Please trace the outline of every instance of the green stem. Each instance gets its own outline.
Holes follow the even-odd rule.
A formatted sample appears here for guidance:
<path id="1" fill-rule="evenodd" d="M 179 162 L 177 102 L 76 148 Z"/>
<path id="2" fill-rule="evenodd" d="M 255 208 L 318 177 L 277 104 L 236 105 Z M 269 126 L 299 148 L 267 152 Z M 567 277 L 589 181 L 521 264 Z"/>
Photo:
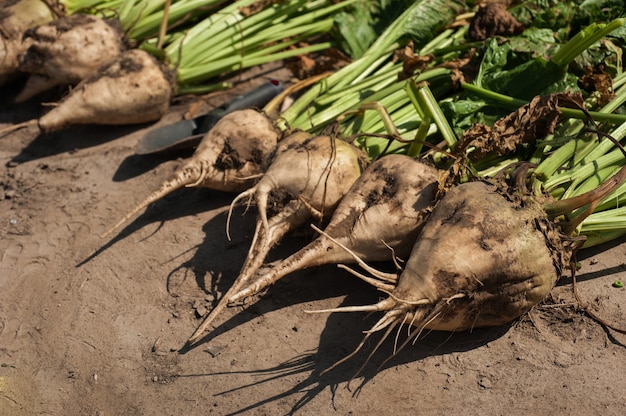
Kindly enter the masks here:
<path id="1" fill-rule="evenodd" d="M 391 51 L 400 46 L 400 40 L 414 29 L 413 25 L 417 26 L 421 23 L 421 28 L 426 32 L 435 32 L 437 28 L 444 25 L 454 18 L 457 13 L 464 4 L 460 2 L 452 2 L 440 0 L 417 0 L 410 5 L 399 17 L 394 20 L 360 58 L 347 65 L 301 96 L 283 115 L 286 122 L 293 125 L 293 121 L 306 111 L 316 98 L 324 92 L 342 88 L 351 85 L 377 69 L 382 63 L 388 59 Z M 421 43 L 431 39 L 420 39 Z"/>
<path id="2" fill-rule="evenodd" d="M 418 83 L 412 79 L 406 83 L 405 90 L 414 106 L 421 109 L 421 113 L 418 109 L 422 119 L 428 119 L 433 120 L 443 138 L 446 142 L 448 149 L 452 150 L 456 147 L 457 140 L 456 136 L 444 114 L 426 82 L 422 82 Z"/>
<path id="3" fill-rule="evenodd" d="M 488 100 L 495 101 L 511 108 L 516 109 L 528 103 L 528 101 L 514 98 L 509 96 L 492 91 L 486 89 L 469 83 L 462 82 L 461 87 L 468 92 L 476 95 Z M 597 121 L 619 124 L 626 122 L 626 115 L 600 112 L 594 111 L 587 112 Z M 583 111 L 571 108 L 559 107 L 559 109 L 564 116 L 575 119 L 586 120 L 587 116 Z"/>
<path id="4" fill-rule="evenodd" d="M 235 56 L 228 59 L 193 68 L 181 68 L 178 72 L 177 79 L 180 84 L 191 84 L 206 80 L 219 75 L 236 71 L 267 63 L 289 58 L 299 55 L 315 52 L 329 48 L 331 43 L 316 43 L 309 46 L 284 51 L 270 54 L 258 54 L 246 57 Z"/>
<path id="5" fill-rule="evenodd" d="M 618 18 L 606 24 L 593 23 L 579 32 L 564 45 L 560 47 L 558 51 L 552 56 L 551 61 L 560 66 L 564 66 L 568 64 L 576 58 L 581 53 L 589 47 L 626 23 L 626 18 Z"/>

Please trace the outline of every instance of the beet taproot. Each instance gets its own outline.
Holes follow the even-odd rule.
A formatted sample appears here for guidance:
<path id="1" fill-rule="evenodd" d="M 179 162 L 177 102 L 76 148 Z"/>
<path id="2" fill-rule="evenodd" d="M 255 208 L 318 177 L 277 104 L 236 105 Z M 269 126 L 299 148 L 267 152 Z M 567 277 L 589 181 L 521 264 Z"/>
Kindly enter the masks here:
<path id="1" fill-rule="evenodd" d="M 239 192 L 252 186 L 264 172 L 270 156 L 275 150 L 280 134 L 271 121 L 264 113 L 250 109 L 232 111 L 220 119 L 205 135 L 192 156 L 176 171 L 174 175 L 124 216 L 120 221 L 101 236 L 105 238 L 131 218 L 152 203 L 183 187 L 207 188 L 227 192 Z"/>
<path id="2" fill-rule="evenodd" d="M 29 40 L 23 41 L 23 34 L 28 29 L 47 22 L 51 21 L 55 16 L 53 12 L 48 6 L 46 2 L 41 0 L 19 0 L 15 1 L 5 1 L 0 6 L 0 85 L 2 85 L 18 76 L 19 55 L 27 49 Z"/>
<path id="3" fill-rule="evenodd" d="M 78 125 L 123 125 L 147 123 L 160 119 L 169 109 L 170 101 L 175 89 L 173 73 L 152 55 L 140 49 L 131 49 L 122 53 L 114 60 L 100 67 L 91 75 L 82 81 L 66 96 L 49 111 L 40 118 L 8 126 L 0 130 L 0 137 L 26 127 L 36 126 L 40 133 L 47 133 Z"/>
<path id="4" fill-rule="evenodd" d="M 425 329 L 448 331 L 460 331 L 474 328 L 496 326 L 510 322 L 524 314 L 548 296 L 559 278 L 572 253 L 572 247 L 555 222 L 548 218 L 541 201 L 515 193 L 483 181 L 477 181 L 458 185 L 447 192 L 436 205 L 413 246 L 410 257 L 396 285 L 387 298 L 373 305 L 345 307 L 325 310 L 324 312 L 384 311 L 385 313 L 367 334 L 355 351 L 337 363 L 332 368 L 356 354 L 373 333 L 384 330 L 383 341 L 396 326 L 407 323 L 414 327 L 398 350 L 414 340 Z"/>
<path id="5" fill-rule="evenodd" d="M 230 297 L 229 301 L 234 302 L 257 293 L 290 273 L 302 269 L 326 264 L 354 262 L 354 253 L 361 261 L 381 261 L 390 260 L 395 256 L 402 258 L 407 257 L 434 203 L 438 177 L 438 173 L 435 168 L 404 155 L 389 155 L 378 160 L 367 168 L 339 203 L 322 235 L 302 249 L 285 259 L 266 265 L 253 276 L 248 287 Z M 345 248 L 349 249 L 353 254 L 348 253 Z"/>
<path id="6" fill-rule="evenodd" d="M 103 19 L 93 15 L 79 14 L 73 14 L 27 30 L 23 38 L 29 45 L 25 52 L 19 55 L 19 71 L 29 75 L 25 85 L 15 99 L 17 103 L 25 101 L 42 92 L 60 85 L 75 85 L 92 74 L 100 67 L 110 62 L 120 55 L 126 48 L 124 37 L 119 21 L 115 19 Z"/>

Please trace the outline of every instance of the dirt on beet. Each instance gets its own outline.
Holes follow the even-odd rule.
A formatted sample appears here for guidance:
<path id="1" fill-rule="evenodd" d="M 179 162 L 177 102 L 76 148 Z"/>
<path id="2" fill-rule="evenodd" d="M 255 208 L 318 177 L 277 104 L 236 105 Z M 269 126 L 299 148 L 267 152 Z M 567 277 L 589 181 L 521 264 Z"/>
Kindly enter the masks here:
<path id="1" fill-rule="evenodd" d="M 225 310 L 219 324 L 190 350 L 179 350 L 207 312 L 234 281 L 244 260 L 254 231 L 255 209 L 238 208 L 230 223 L 231 241 L 225 232 L 228 207 L 234 195 L 203 189 L 181 189 L 156 203 L 109 240 L 101 241 L 99 235 L 171 174 L 189 152 L 140 157 L 134 154 L 136 144 L 155 124 L 128 127 L 82 126 L 38 137 L 35 129 L 24 129 L 0 140 L 0 415 L 225 415 L 229 414 L 370 415 L 382 414 L 415 415 L 473 414 L 480 415 L 546 414 L 557 415 L 587 414 L 622 415 L 626 413 L 626 336 L 603 327 L 586 316 L 573 297 L 570 276 L 561 277 L 550 298 L 510 325 L 457 333 L 429 332 L 379 368 L 393 352 L 395 332 L 377 352 L 359 377 L 348 383 L 375 345 L 377 338 L 353 359 L 320 376 L 321 372 L 352 351 L 380 314 L 308 314 L 303 311 L 375 303 L 383 295 L 334 265 L 308 269 L 281 280 L 255 302 Z M 626 280 L 626 239 L 579 253 L 578 287 L 581 297 L 604 319 L 623 327 L 626 289 L 611 286 L 617 280 Z M 39 116 L 41 108 L 33 101 L 16 106 L 0 102 L 0 127 Z M 270 76 L 287 76 L 283 70 L 262 69 L 234 90 L 207 98 L 213 106 L 265 81 Z M 271 260 L 291 254 L 315 235 L 307 231 L 287 239 L 272 254 Z M 178 99 L 157 126 L 176 121 L 189 107 L 190 99 Z M 397 335 L 399 343 L 405 339 L 405 330 Z"/>

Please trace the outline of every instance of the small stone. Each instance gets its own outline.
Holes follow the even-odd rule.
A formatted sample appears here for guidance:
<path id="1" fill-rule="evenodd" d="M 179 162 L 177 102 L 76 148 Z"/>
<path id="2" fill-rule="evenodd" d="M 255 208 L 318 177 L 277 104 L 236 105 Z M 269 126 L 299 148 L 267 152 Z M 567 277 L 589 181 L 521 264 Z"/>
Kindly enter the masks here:
<path id="1" fill-rule="evenodd" d="M 195 311 L 198 316 L 199 317 L 203 317 L 207 314 L 208 310 L 205 305 L 198 305 L 195 309 Z"/>
<path id="2" fill-rule="evenodd" d="M 492 383 L 490 379 L 486 377 L 481 377 L 478 383 L 481 388 L 487 389 L 492 387 Z"/>
<path id="3" fill-rule="evenodd" d="M 220 354 L 222 350 L 223 350 L 227 347 L 223 345 L 209 345 L 204 351 L 211 355 L 214 358 Z"/>

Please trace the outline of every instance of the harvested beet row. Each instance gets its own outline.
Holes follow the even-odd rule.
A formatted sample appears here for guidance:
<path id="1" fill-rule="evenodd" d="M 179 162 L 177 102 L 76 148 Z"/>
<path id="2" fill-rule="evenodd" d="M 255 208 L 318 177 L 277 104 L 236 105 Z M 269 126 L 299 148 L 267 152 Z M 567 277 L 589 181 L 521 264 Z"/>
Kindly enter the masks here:
<path id="1" fill-rule="evenodd" d="M 373 162 L 359 177 L 339 203 L 322 235 L 302 249 L 284 260 L 274 262 L 262 267 L 254 274 L 244 268 L 234 285 L 211 312 L 190 339 L 189 343 L 195 342 L 226 304 L 253 295 L 294 271 L 324 264 L 354 262 L 353 257 L 338 244 L 351 249 L 364 261 L 378 261 L 389 260 L 394 256 L 407 257 L 416 238 L 434 201 L 439 172 L 434 168 L 404 155 L 390 155 Z M 249 258 L 260 260 L 258 252 L 251 252 Z M 273 217 L 270 221 L 270 230 L 274 230 Z M 259 246 L 254 241 L 252 247 Z"/>
<path id="2" fill-rule="evenodd" d="M 407 257 L 435 199 L 438 175 L 435 168 L 404 155 L 389 155 L 378 160 L 368 167 L 343 198 L 335 210 L 322 235 L 302 249 L 286 259 L 268 264 L 261 269 L 250 279 L 252 283 L 248 287 L 229 297 L 229 302 L 235 302 L 255 294 L 289 274 L 302 269 L 326 264 L 354 262 L 354 254 L 364 261 L 381 261 Z M 353 254 L 346 252 L 347 247 Z"/>
<path id="3" fill-rule="evenodd" d="M 168 70 L 146 51 L 135 49 L 124 52 L 116 61 L 102 67 L 74 89 L 59 105 L 39 119 L 38 124 L 42 131 L 47 132 L 62 129 L 71 125 L 84 124 L 98 124 L 121 125 L 143 123 L 158 120 L 168 109 L 172 91 L 172 79 Z"/>
<path id="4" fill-rule="evenodd" d="M 22 42 L 22 36 L 26 30 L 33 27 L 50 21 L 54 18 L 54 14 L 44 0 L 19 0 L 18 1 L 4 2 L 0 5 L 0 85 L 4 84 L 18 75 L 18 56 L 25 51 L 28 46 L 28 40 Z"/>
<path id="5" fill-rule="evenodd" d="M 277 154 L 287 149 L 289 143 L 301 141 L 312 136 L 307 133 L 299 131 L 292 134 L 289 139 L 280 140 L 283 135 L 274 125 L 274 120 L 266 115 L 265 111 L 271 112 L 285 96 L 309 85 L 310 79 L 291 86 L 267 105 L 262 113 L 252 109 L 235 110 L 226 114 L 205 134 L 194 153 L 176 173 L 126 215 L 114 226 L 101 236 L 105 238 L 136 214 L 152 203 L 164 197 L 175 190 L 184 187 L 199 187 L 228 192 L 241 192 L 251 187 L 258 181 Z"/>
<path id="6" fill-rule="evenodd" d="M 133 49 L 123 53 L 115 60 L 103 66 L 99 67 L 97 71 L 77 85 L 73 91 L 41 118 L 10 126 L 2 131 L 0 135 L 5 135 L 20 128 L 37 125 L 40 131 L 45 133 L 63 129 L 73 125 L 89 124 L 112 125 L 121 125 L 145 123 L 160 119 L 168 109 L 173 90 L 173 74 L 155 58 L 143 50 Z"/>
<path id="7" fill-rule="evenodd" d="M 471 182 L 454 187 L 438 202 L 416 241 L 405 269 L 400 276 L 397 285 L 387 298 L 374 305 L 346 307 L 317 312 L 385 311 L 384 315 L 365 336 L 355 351 L 337 363 L 332 368 L 356 354 L 374 332 L 385 330 L 381 344 L 396 326 L 407 323 L 414 327 L 398 351 L 419 336 L 424 329 L 458 331 L 481 327 L 496 326 L 509 322 L 527 312 L 549 294 L 569 260 L 573 249 L 570 240 L 546 214 L 542 205 L 532 198 L 510 193 L 492 184 L 481 182 Z"/>
<path id="8" fill-rule="evenodd" d="M 239 275 L 231 287 L 191 337 L 189 342 L 194 342 L 219 312 L 225 308 L 230 297 L 246 284 L 253 274 L 264 261 L 269 252 L 286 234 L 302 226 L 313 218 L 322 221 L 330 217 L 341 200 L 361 174 L 365 166 L 365 155 L 361 150 L 342 140 L 326 136 L 313 137 L 303 132 L 297 132 L 286 138 L 278 144 L 275 157 L 262 177 L 256 185 L 235 198 L 231 207 L 237 204 L 240 200 L 253 198 L 258 208 L 258 215 L 255 233 L 248 255 Z M 277 213 L 268 219 L 268 202 L 277 196 L 286 196 L 287 201 Z"/>
<path id="9" fill-rule="evenodd" d="M 185 187 L 207 188 L 226 192 L 239 192 L 252 186 L 265 169 L 269 157 L 274 151 L 280 135 L 268 117 L 255 110 L 247 109 L 232 112 L 220 119 L 216 124 L 203 138 L 193 155 L 178 169 L 174 175 L 128 213 L 115 225 L 103 234 L 102 238 L 106 237 L 147 206 L 176 190 Z"/>
<path id="10" fill-rule="evenodd" d="M 27 100 L 40 93 L 57 86 L 66 85 L 75 85 L 92 74 L 100 67 L 117 58 L 126 48 L 123 32 L 117 19 L 103 19 L 93 15 L 73 14 L 30 29 L 25 32 L 23 38 L 29 45 L 25 52 L 19 55 L 19 71 L 29 75 L 24 87 L 14 100 L 19 103 Z"/>

